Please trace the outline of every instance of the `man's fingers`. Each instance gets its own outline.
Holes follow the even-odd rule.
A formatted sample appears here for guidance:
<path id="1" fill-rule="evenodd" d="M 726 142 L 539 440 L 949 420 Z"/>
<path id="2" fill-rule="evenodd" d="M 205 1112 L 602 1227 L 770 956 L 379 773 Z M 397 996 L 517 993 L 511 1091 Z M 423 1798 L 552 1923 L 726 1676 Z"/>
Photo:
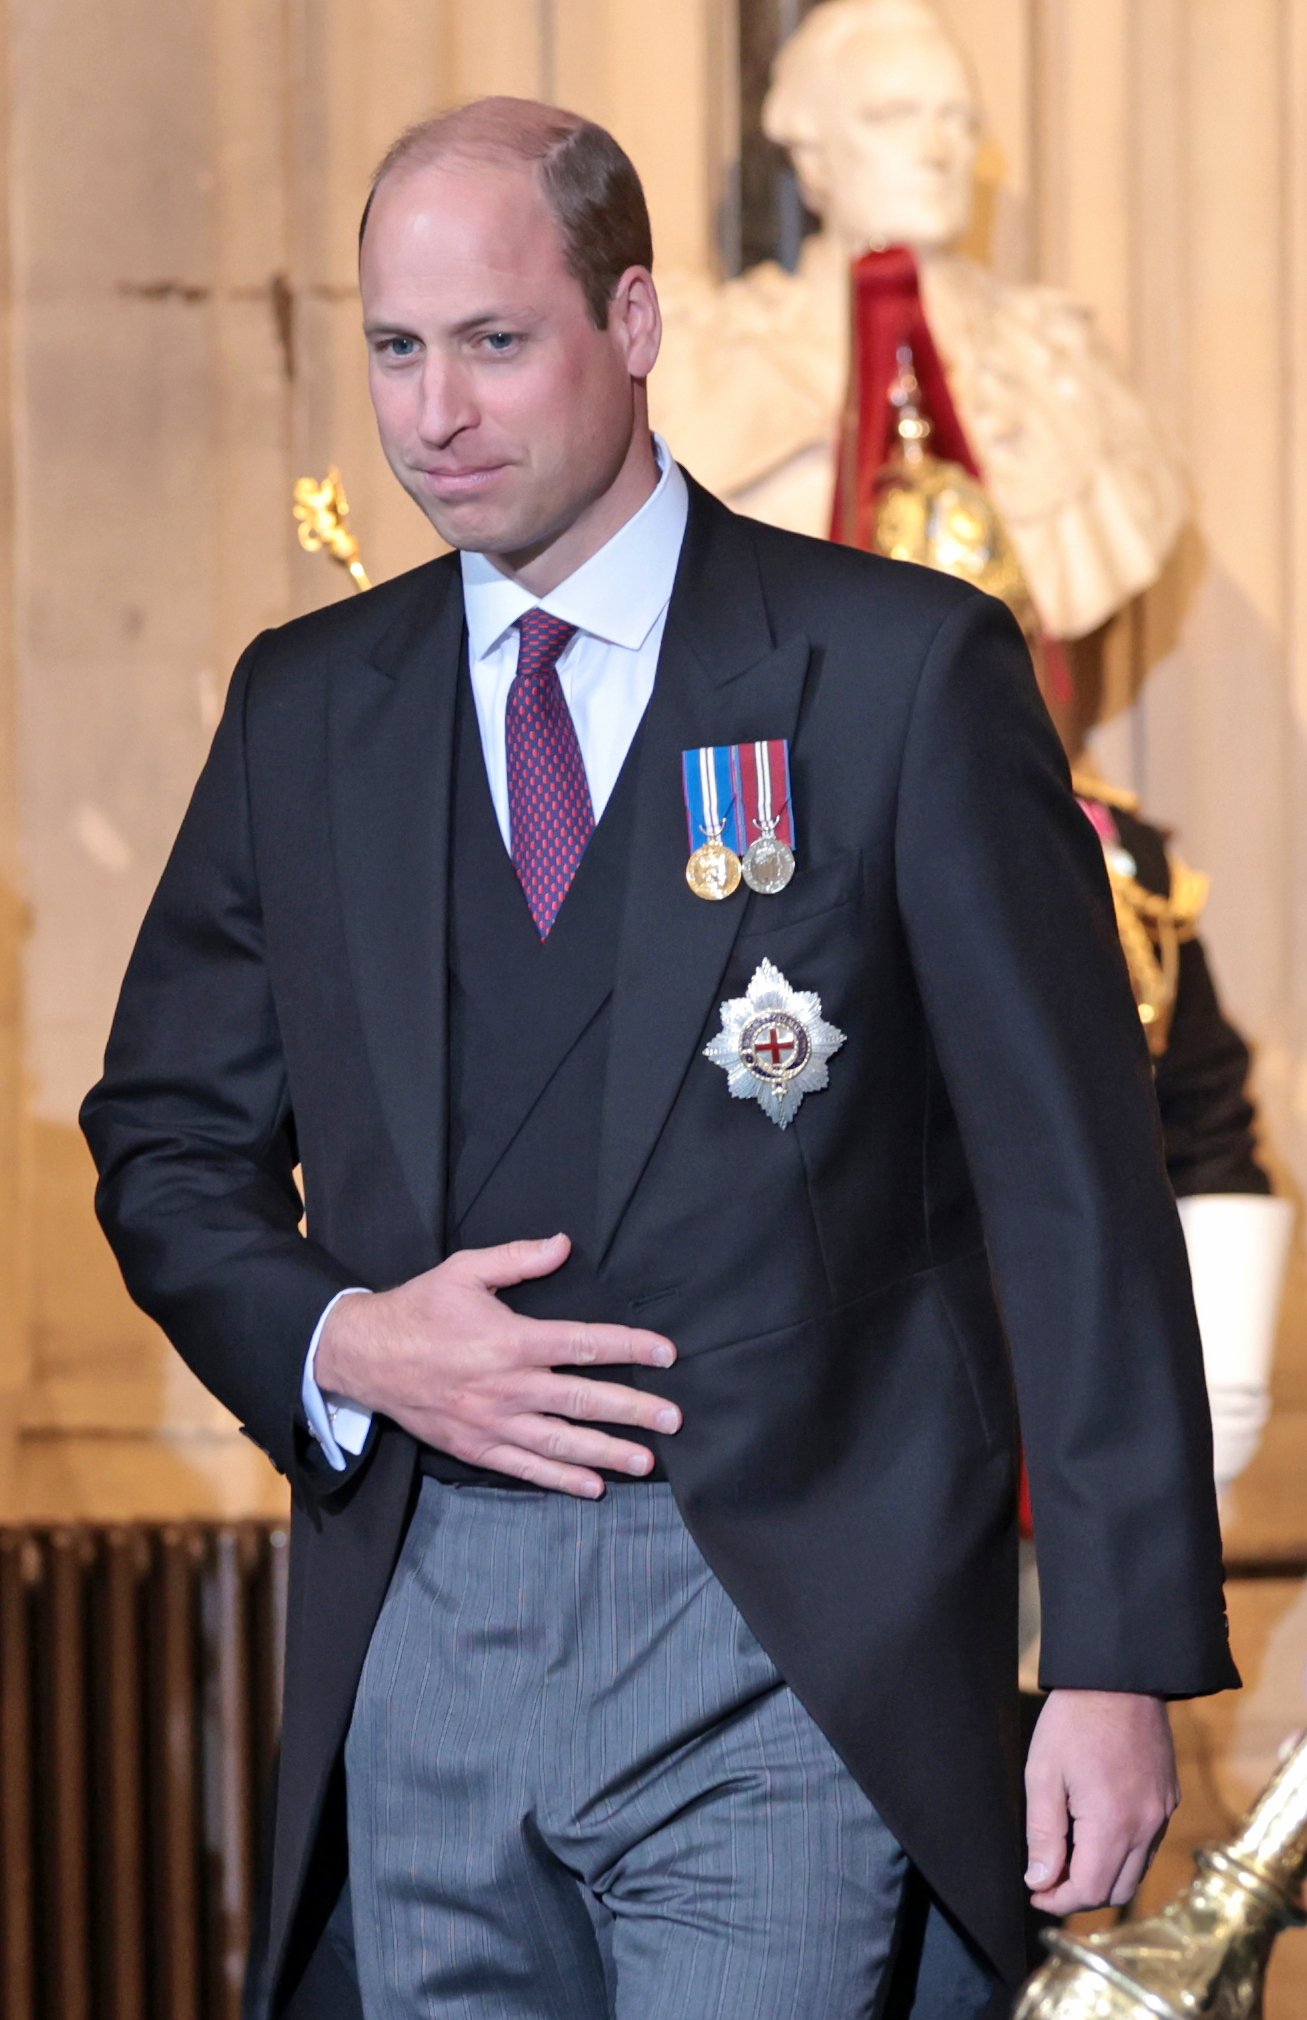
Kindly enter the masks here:
<path id="1" fill-rule="evenodd" d="M 442 1267 L 451 1275 L 490 1290 L 505 1288 L 553 1273 L 567 1260 L 571 1246 L 569 1237 L 561 1233 L 540 1240 L 518 1239 L 493 1247 L 457 1251 Z"/>
<path id="2" fill-rule="evenodd" d="M 1123 1863 L 1108 1897 L 1108 1905 L 1125 1907 L 1133 1899 L 1159 1848 L 1179 1800 L 1178 1787 L 1168 1799 L 1167 1809 L 1149 1836 L 1147 1822 L 1135 1831 L 1135 1839 Z"/>
<path id="3" fill-rule="evenodd" d="M 1063 1915 L 1105 1905 L 1131 1846 L 1116 1835 L 1104 1838 L 1078 1818 L 1074 1846 L 1064 1885 L 1053 1890 L 1059 1902 L 1051 1911 Z"/>
<path id="4" fill-rule="evenodd" d="M 1046 1890 L 1036 1890 L 1031 1892 L 1031 1906 L 1041 1913 L 1062 1918 L 1080 1911 L 1089 1904 L 1080 1899 L 1078 1889 L 1067 1879 L 1057 1886 Z"/>
<path id="5" fill-rule="evenodd" d="M 592 1423 L 615 1424 L 666 1434 L 677 1432 L 683 1422 L 680 1408 L 658 1395 L 642 1392 L 620 1384 L 543 1371 L 523 1377 L 514 1385 L 517 1402 L 524 1409 L 582 1424 Z"/>
<path id="6" fill-rule="evenodd" d="M 489 1469 L 545 1490 L 566 1493 L 579 1498 L 598 1499 L 604 1493 L 605 1483 L 597 1474 L 575 1466 L 550 1460 L 515 1445 L 499 1444 L 481 1454 L 478 1463 Z"/>
<path id="7" fill-rule="evenodd" d="M 1123 1840 L 1110 1845 L 1082 1818 L 1075 1821 L 1073 1841 L 1068 1855 L 1064 1844 L 1062 1866 L 1050 1871 L 1044 1883 L 1032 1885 L 1032 1905 L 1041 1912 L 1063 1917 L 1104 1903 L 1113 1881 L 1121 1869 L 1127 1846 Z M 1037 1867 L 1033 1860 L 1026 1876 L 1028 1884 Z"/>
<path id="8" fill-rule="evenodd" d="M 1027 1775 L 1027 1853 L 1026 1884 L 1033 1890 L 1055 1888 L 1066 1873 L 1069 1820 L 1066 1792 L 1060 1780 Z"/>
<path id="9" fill-rule="evenodd" d="M 1114 1907 L 1125 1907 L 1132 1901 L 1151 1862 L 1154 1846 L 1141 1846 L 1134 1849 L 1126 1859 L 1108 1896 L 1108 1904 Z"/>
<path id="10" fill-rule="evenodd" d="M 625 1364 L 669 1367 L 676 1359 L 676 1346 L 662 1335 L 622 1325 L 543 1320 L 530 1322 L 533 1350 L 541 1363 L 551 1367 Z"/>
<path id="11" fill-rule="evenodd" d="M 1032 1892 L 1031 1898 L 1032 1906 L 1040 1912 L 1063 1918 L 1075 1914 L 1106 1906 L 1111 1889 L 1105 1881 L 1087 1882 L 1075 1876 L 1074 1867 L 1061 1884 L 1050 1889 Z"/>
<path id="12" fill-rule="evenodd" d="M 1043 1838 L 1028 1842 L 1028 1860 L 1025 1875 L 1025 1882 L 1036 1905 L 1043 1907 L 1042 1895 L 1054 1890 L 1065 1882 L 1067 1874 L 1065 1846 L 1060 1847 L 1051 1839 Z"/>
<path id="13" fill-rule="evenodd" d="M 600 1468 L 639 1477 L 652 1471 L 653 1456 L 645 1447 L 577 1426 L 558 1418 L 524 1416 L 510 1422 L 505 1428 L 515 1444 L 529 1455 L 537 1455 L 548 1461 L 586 1468 Z"/>
<path id="14" fill-rule="evenodd" d="M 1152 1819 L 1131 1823 L 1108 1819 L 1098 1823 L 1078 1817 L 1075 1827 L 1075 1843 L 1069 1869 L 1061 1883 L 1032 1894 L 1032 1904 L 1041 1911 L 1062 1916 L 1109 1906 L 1121 1906 L 1131 1901 L 1165 1830 L 1165 1821 L 1154 1827 Z"/>

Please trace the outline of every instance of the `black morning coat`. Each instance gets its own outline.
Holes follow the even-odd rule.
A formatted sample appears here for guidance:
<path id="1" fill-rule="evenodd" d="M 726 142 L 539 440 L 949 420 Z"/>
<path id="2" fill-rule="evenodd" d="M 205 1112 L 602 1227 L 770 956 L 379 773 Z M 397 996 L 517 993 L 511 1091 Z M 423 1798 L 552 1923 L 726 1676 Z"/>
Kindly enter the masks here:
<path id="1" fill-rule="evenodd" d="M 662 1458 L 686 1524 L 743 1615 L 941 1898 L 1011 1983 L 1024 1968 L 1016 1710 L 1015 1525 L 1017 1405 L 1028 1457 L 1044 1590 L 1044 1684 L 1191 1696 L 1232 1686 L 1201 1353 L 1144 1044 L 1117 940 L 1099 841 L 1076 803 L 1017 628 L 1004 607 L 952 579 L 749 522 L 691 483 L 691 510 L 651 703 L 638 745 L 631 851 L 616 957 L 597 1184 L 596 1264 L 612 1303 L 678 1343 L 676 1367 L 634 1375 L 684 1409 Z M 453 721 L 464 631 L 459 563 L 447 556 L 371 592 L 264 633 L 240 660 L 210 755 L 130 964 L 101 1079 L 82 1116 L 101 1173 L 98 1208 L 131 1292 L 293 1485 L 293 1550 L 269 1956 L 282 2004 L 319 1936 L 344 1867 L 339 1761 L 357 1679 L 414 1496 L 415 1442 L 386 1422 L 345 1477 L 331 1473 L 308 1435 L 299 1400 L 305 1349 L 325 1303 L 343 1285 L 391 1286 L 439 1262 L 446 1201 L 447 862 Z M 682 750 L 790 738 L 798 869 L 786 891 L 703 903 L 687 889 Z M 731 1095 L 703 1048 L 765 957 L 847 1037 L 788 1130 Z"/>

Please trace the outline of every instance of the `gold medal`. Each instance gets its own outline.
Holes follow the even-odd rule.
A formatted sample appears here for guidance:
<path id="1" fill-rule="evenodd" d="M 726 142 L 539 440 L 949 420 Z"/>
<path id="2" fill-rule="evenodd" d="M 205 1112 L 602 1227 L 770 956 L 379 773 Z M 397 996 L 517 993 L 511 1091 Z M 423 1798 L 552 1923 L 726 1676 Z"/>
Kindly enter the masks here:
<path id="1" fill-rule="evenodd" d="M 738 889 L 742 874 L 740 859 L 732 849 L 716 838 L 710 838 L 690 856 L 686 869 L 686 879 L 692 892 L 702 900 L 714 902 L 728 898 Z"/>

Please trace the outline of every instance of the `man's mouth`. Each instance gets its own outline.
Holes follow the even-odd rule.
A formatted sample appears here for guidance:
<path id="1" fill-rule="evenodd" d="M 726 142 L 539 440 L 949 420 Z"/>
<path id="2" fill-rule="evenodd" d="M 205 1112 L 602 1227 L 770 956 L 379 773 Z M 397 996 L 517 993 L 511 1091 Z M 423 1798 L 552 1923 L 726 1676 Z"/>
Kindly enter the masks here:
<path id="1" fill-rule="evenodd" d="M 419 475 L 425 485 L 438 495 L 444 497 L 458 497 L 475 493 L 489 484 L 503 469 L 502 465 L 484 466 L 428 466 L 419 470 Z"/>

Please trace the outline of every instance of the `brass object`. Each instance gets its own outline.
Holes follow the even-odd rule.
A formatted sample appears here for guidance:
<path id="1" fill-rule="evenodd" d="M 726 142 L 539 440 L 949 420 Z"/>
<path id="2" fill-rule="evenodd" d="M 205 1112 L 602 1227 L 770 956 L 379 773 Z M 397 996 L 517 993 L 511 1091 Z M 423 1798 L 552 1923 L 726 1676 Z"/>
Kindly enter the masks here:
<path id="1" fill-rule="evenodd" d="M 1012 2020 L 1260 2020 L 1269 1952 L 1282 1927 L 1306 1921 L 1300 1890 L 1307 1871 L 1307 1737 L 1294 1747 L 1228 1847 L 1198 1853 L 1198 1876 L 1184 1893 L 1158 1915 L 1081 1940 L 1057 1930 L 1045 1938 L 1053 1955 L 1028 1982 Z"/>
<path id="2" fill-rule="evenodd" d="M 294 486 L 294 511 L 300 544 L 307 553 L 325 551 L 347 569 L 358 591 L 368 590 L 371 585 L 361 561 L 358 541 L 347 526 L 349 508 L 340 472 L 333 467 L 324 479 L 301 477 Z"/>
<path id="3" fill-rule="evenodd" d="M 727 899 L 738 889 L 742 874 L 740 859 L 734 851 L 714 836 L 696 849 L 689 858 L 686 869 L 686 878 L 692 892 L 701 899 L 712 902 Z"/>
<path id="4" fill-rule="evenodd" d="M 869 551 L 930 566 L 963 579 L 1006 602 L 1017 617 L 1038 666 L 1041 626 L 1011 538 L 981 484 L 961 465 L 939 459 L 930 450 L 933 424 L 922 408 L 911 348 L 902 344 L 897 352 L 898 370 L 887 394 L 896 413 L 897 447 L 875 477 L 871 495 L 858 512 L 857 544 Z"/>
<path id="5" fill-rule="evenodd" d="M 1105 849 L 1105 858 L 1119 935 L 1139 1013 L 1153 1059 L 1160 1058 L 1167 1050 L 1178 985 L 1180 947 L 1193 937 L 1211 885 L 1207 875 L 1190 869 L 1179 857 L 1168 852 L 1170 891 L 1163 895 L 1149 890 Z M 1101 781 L 1076 771 L 1072 789 L 1082 798 L 1096 799 L 1125 811 L 1134 812 L 1138 803 L 1133 795 L 1106 788 Z"/>

